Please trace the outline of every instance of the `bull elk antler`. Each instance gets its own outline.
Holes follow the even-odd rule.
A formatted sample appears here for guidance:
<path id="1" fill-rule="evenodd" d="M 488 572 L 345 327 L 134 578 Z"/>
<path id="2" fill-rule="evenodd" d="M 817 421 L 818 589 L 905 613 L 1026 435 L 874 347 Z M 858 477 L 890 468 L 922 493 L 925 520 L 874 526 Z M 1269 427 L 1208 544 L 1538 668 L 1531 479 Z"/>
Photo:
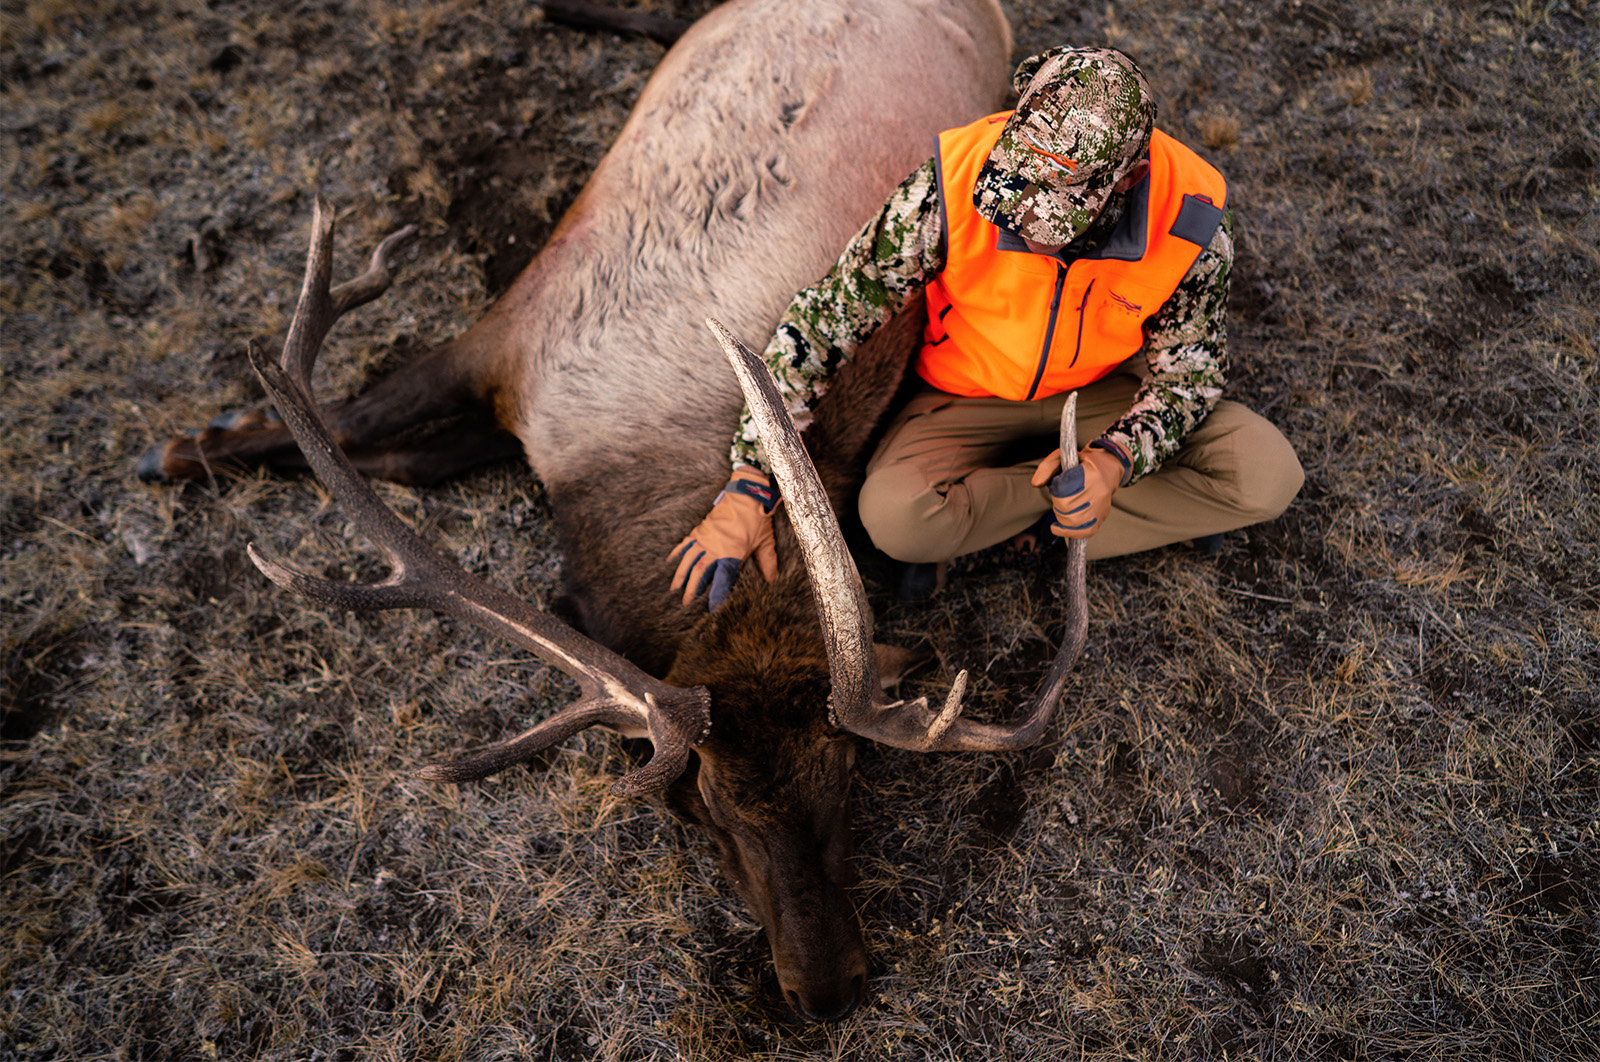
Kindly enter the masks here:
<path id="1" fill-rule="evenodd" d="M 380 243 L 365 274 L 330 290 L 334 218 L 328 203 L 317 197 L 304 286 L 282 351 L 280 368 L 252 343 L 250 360 L 314 471 L 359 527 L 382 551 L 393 570 L 385 580 L 371 585 L 340 584 L 304 575 L 262 554 L 252 542 L 247 548 L 252 561 L 275 583 L 299 595 L 330 606 L 364 611 L 403 608 L 431 608 L 470 622 L 526 648 L 571 676 L 581 688 L 578 700 L 516 738 L 445 763 L 423 767 L 416 775 L 431 781 L 460 782 L 483 777 L 517 763 L 589 726 L 604 725 L 649 736 L 656 750 L 648 763 L 619 779 L 614 788 L 624 796 L 663 789 L 684 770 L 690 749 L 704 740 L 710 730 L 709 695 L 703 687 L 679 688 L 655 679 L 621 657 L 531 605 L 467 573 L 428 545 L 376 496 L 339 447 L 320 415 L 311 393 L 310 374 L 325 335 L 342 314 L 379 296 L 391 283 L 388 256 L 396 244 L 411 234 L 413 227 L 404 228 Z"/>
<path id="2" fill-rule="evenodd" d="M 861 580 L 818 476 L 766 363 L 716 320 L 707 319 L 737 375 L 789 509 L 792 524 L 799 539 L 821 618 L 832 672 L 831 719 L 835 726 L 882 743 L 915 751 L 1004 751 L 1027 747 L 1040 739 L 1052 716 L 1067 677 L 1086 643 L 1086 544 L 1080 539 L 1068 540 L 1067 635 L 1037 695 L 1019 722 L 1007 725 L 986 724 L 959 718 L 968 672 L 959 672 L 939 712 L 932 711 L 926 698 L 888 702 L 881 690 L 872 643 L 872 618 Z M 1077 462 L 1075 413 L 1076 395 L 1072 395 L 1063 409 L 1060 442 L 1064 466 Z"/>

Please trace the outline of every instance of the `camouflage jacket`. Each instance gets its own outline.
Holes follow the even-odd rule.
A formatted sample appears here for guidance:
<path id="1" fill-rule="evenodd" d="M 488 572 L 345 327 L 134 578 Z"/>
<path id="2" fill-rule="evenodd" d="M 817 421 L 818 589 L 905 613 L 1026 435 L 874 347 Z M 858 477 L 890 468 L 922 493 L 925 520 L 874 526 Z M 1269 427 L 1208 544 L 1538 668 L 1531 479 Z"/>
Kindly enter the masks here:
<path id="1" fill-rule="evenodd" d="M 867 338 L 909 303 L 945 265 L 944 216 L 936 185 L 934 160 L 930 158 L 891 194 L 881 211 L 859 231 L 825 278 L 795 296 L 763 353 L 801 430 L 833 374 Z M 1100 440 L 1125 462 L 1124 486 L 1157 469 L 1178 450 L 1184 437 L 1206 417 L 1221 395 L 1226 373 L 1225 305 L 1233 256 L 1233 211 L 1228 209 L 1213 239 L 1167 301 L 1145 324 L 1146 375 L 1128 413 L 1106 430 Z M 1122 213 L 1127 197 L 1114 194 L 1101 216 L 1086 233 L 1060 253 L 1065 260 L 1091 252 L 1109 237 Z M 731 451 L 732 464 L 765 468 L 756 428 L 747 411 L 740 422 Z"/>

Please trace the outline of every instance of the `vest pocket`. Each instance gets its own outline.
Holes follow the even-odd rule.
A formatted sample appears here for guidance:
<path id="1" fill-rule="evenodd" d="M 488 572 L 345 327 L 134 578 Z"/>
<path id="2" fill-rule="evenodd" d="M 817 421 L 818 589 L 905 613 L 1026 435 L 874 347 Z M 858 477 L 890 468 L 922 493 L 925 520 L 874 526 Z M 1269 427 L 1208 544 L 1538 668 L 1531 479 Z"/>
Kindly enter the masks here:
<path id="1" fill-rule="evenodd" d="M 1089 308 L 1088 330 L 1097 333 L 1100 340 L 1116 347 L 1125 348 L 1118 360 L 1135 352 L 1144 344 L 1142 324 L 1160 305 L 1159 297 L 1145 287 L 1126 283 L 1111 282 L 1098 286 Z"/>

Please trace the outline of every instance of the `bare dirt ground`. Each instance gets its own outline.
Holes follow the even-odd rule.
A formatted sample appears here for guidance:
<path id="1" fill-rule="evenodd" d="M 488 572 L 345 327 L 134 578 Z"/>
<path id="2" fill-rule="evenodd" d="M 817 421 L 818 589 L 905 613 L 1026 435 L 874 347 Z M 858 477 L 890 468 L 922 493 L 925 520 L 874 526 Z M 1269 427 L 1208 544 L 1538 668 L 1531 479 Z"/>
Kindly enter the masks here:
<path id="1" fill-rule="evenodd" d="M 1111 43 L 1137 56 L 1159 90 L 1163 127 L 1210 155 L 1231 179 L 1241 244 L 1230 317 L 1237 396 L 1280 423 L 1303 457 L 1309 482 L 1286 517 L 1230 537 L 1216 559 L 1177 548 L 1093 567 L 1090 647 L 1054 740 L 1028 755 L 927 757 L 863 749 L 858 778 L 859 902 L 876 966 L 864 1008 L 833 1028 L 788 1023 L 758 928 L 716 872 L 708 840 L 655 802 L 623 803 L 608 793 L 630 750 L 596 731 L 547 756 L 544 767 L 456 790 L 411 781 L 408 768 L 518 728 L 564 690 L 559 682 L 469 630 L 422 614 L 330 615 L 290 600 L 253 571 L 242 549 L 252 539 L 334 577 L 373 577 L 378 564 L 313 483 L 254 476 L 174 489 L 138 484 L 132 467 L 151 443 L 257 400 L 243 345 L 281 334 L 297 290 L 313 190 L 340 205 L 345 276 L 380 236 L 409 221 L 422 226 L 393 291 L 336 332 L 322 361 L 329 395 L 464 327 L 539 245 L 608 143 L 662 52 L 659 44 L 556 27 L 518 0 L 14 1 L 0 11 L 0 653 L 0 1059 L 1060 1059 L 1575 1059 L 1600 1057 L 1600 545 L 1600 33 L 1587 0 L 1009 3 L 1021 55 L 1059 43 Z M 973 667 L 982 711 L 1029 692 L 1058 630 L 1050 571 L 974 580 L 913 609 L 879 597 L 880 634 L 938 653 L 928 686 Z M 549 596 L 559 574 L 540 485 L 510 464 L 436 490 L 383 492 L 467 564 L 530 596 Z M 655 0 L 646 10 L 693 17 L 709 4 Z"/>

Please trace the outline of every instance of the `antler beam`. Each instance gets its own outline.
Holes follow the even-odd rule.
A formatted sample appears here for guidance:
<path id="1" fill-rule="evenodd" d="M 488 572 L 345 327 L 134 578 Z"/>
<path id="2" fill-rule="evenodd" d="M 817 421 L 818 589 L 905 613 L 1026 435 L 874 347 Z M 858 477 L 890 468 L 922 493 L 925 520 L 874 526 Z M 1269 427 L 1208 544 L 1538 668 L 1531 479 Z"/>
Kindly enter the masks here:
<path id="1" fill-rule="evenodd" d="M 356 524 L 380 548 L 392 569 L 388 577 L 371 586 L 333 583 L 292 570 L 249 544 L 249 556 L 270 579 L 294 593 L 333 607 L 360 610 L 431 608 L 473 623 L 531 651 L 571 676 L 580 685 L 580 699 L 517 738 L 447 764 L 426 767 L 417 773 L 428 780 L 458 782 L 487 776 L 594 724 L 649 733 L 656 750 L 650 762 L 616 782 L 618 793 L 633 794 L 664 789 L 684 768 L 691 748 L 705 739 L 710 728 L 709 695 L 702 687 L 686 689 L 668 685 L 540 610 L 467 573 L 426 543 L 380 500 L 340 449 L 317 409 L 310 387 L 310 374 L 326 334 L 341 314 L 380 295 L 391 283 L 388 255 L 413 230 L 403 229 L 382 242 L 362 276 L 330 290 L 334 219 L 326 200 L 317 197 L 304 286 L 278 365 L 252 345 L 250 360 L 311 467 Z"/>

